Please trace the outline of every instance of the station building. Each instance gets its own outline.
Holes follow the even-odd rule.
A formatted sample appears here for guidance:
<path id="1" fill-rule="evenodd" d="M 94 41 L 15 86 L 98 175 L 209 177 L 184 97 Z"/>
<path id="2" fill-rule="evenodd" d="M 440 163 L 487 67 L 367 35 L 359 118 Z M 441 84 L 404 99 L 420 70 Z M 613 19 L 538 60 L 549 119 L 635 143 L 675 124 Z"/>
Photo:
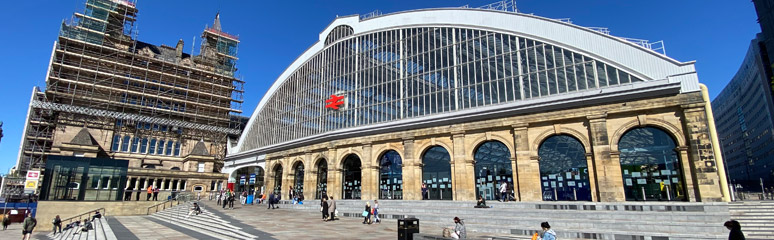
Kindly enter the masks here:
<path id="1" fill-rule="evenodd" d="M 482 9 L 448 8 L 409 11 L 368 17 L 354 16 L 338 17 L 318 35 L 320 39 L 285 69 L 260 101 L 237 144 L 230 146 L 223 171 L 239 189 L 251 188 L 277 192 L 286 199 L 291 188 L 313 200 L 327 194 L 337 199 L 424 199 L 466 201 L 478 198 L 499 199 L 499 186 L 507 182 L 508 195 L 518 201 L 680 201 L 701 202 L 728 201 L 726 179 L 716 140 L 706 88 L 699 83 L 694 62 L 680 62 L 641 44 L 601 31 L 534 15 Z M 262 180 L 245 181 L 248 175 Z"/>

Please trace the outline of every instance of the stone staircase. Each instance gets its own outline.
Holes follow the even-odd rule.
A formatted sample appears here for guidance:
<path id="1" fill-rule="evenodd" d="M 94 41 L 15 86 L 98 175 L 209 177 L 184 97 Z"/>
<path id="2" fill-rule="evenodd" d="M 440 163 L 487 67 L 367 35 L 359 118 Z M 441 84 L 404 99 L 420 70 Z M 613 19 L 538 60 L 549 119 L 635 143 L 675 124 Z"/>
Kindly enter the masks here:
<path id="1" fill-rule="evenodd" d="M 742 230 L 748 238 L 746 239 L 774 239 L 774 201 L 746 201 L 744 202 L 734 202 L 729 204 L 729 209 L 731 216 L 731 218 L 740 222 L 742 226 Z"/>
<path id="2" fill-rule="evenodd" d="M 632 202 L 610 203 L 580 202 L 488 202 L 492 208 L 484 209 L 473 208 L 476 202 L 460 201 L 434 201 L 380 200 L 380 217 L 384 219 L 396 219 L 404 217 L 415 217 L 420 219 L 420 231 L 422 235 L 433 234 L 441 235 L 442 227 L 453 226 L 453 217 L 457 216 L 465 221 L 469 235 L 485 236 L 489 233 L 495 237 L 482 237 L 492 239 L 529 239 L 539 228 L 540 222 L 548 221 L 561 239 L 726 239 L 728 233 L 722 224 L 730 218 L 727 203 L 704 203 Z M 341 217 L 360 217 L 365 205 L 365 200 L 337 200 L 337 206 Z M 306 201 L 304 205 L 293 205 L 284 200 L 281 207 L 311 211 L 320 211 L 319 200 Z"/>
<path id="3" fill-rule="evenodd" d="M 233 225 L 228 221 L 224 220 L 206 209 L 206 205 L 202 205 L 202 213 L 198 215 L 192 215 L 187 218 L 188 212 L 193 203 L 189 203 L 183 204 L 160 211 L 149 216 L 151 218 L 187 229 L 215 239 L 257 239 L 258 237 L 244 231 L 240 228 Z"/>
<path id="4" fill-rule="evenodd" d="M 46 235 L 49 239 L 56 240 L 117 240 L 117 239 L 111 228 L 108 223 L 108 216 L 103 216 L 100 218 L 96 219 L 92 224 L 93 229 L 85 232 L 81 232 L 81 227 L 76 227 L 66 230 L 62 231 L 62 233 L 54 234 L 53 232 Z M 66 225 L 67 224 L 63 223 L 63 230 Z"/>

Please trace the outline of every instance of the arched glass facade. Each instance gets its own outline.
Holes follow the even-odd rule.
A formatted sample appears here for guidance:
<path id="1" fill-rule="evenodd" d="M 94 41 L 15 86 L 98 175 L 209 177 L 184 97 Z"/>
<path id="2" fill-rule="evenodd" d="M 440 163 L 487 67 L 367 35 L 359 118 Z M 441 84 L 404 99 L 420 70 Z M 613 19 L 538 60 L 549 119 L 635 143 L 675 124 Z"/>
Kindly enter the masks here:
<path id="1" fill-rule="evenodd" d="M 488 200 L 501 200 L 500 187 L 503 182 L 507 183 L 507 187 L 506 194 L 511 195 L 513 183 L 513 173 L 510 158 L 510 152 L 506 145 L 498 141 L 489 141 L 480 145 L 474 153 L 475 167 L 476 199 L 481 196 Z"/>
<path id="2" fill-rule="evenodd" d="M 573 92 L 643 81 L 626 72 L 583 54 L 555 45 L 511 34 L 477 29 L 454 27 L 412 27 L 336 37 L 288 76 L 258 111 L 239 151 L 245 151 L 336 130 L 468 109 L 491 105 L 515 102 Z M 345 105 L 338 110 L 327 109 L 324 102 L 332 95 L 345 96 Z M 349 31 L 345 27 L 334 34 Z"/>
<path id="3" fill-rule="evenodd" d="M 642 201 L 686 201 L 681 165 L 676 150 L 676 144 L 671 136 L 658 128 L 648 127 L 631 129 L 622 136 L 618 144 L 620 153 L 620 159 L 625 192 L 626 200 L 631 201 L 637 200 Z"/>
<path id="4" fill-rule="evenodd" d="M 566 135 L 556 135 L 548 138 L 541 144 L 538 151 L 543 200 L 550 201 L 591 201 L 591 189 L 589 183 L 588 167 L 584 147 L 580 141 L 573 137 Z"/>
<path id="5" fill-rule="evenodd" d="M 379 197 L 381 199 L 403 199 L 402 195 L 403 191 L 402 164 L 402 160 L 397 151 L 389 150 L 382 155 L 379 159 L 380 168 Z"/>
<path id="6" fill-rule="evenodd" d="M 342 199 L 360 199 L 362 190 L 361 185 L 362 184 L 361 180 L 362 178 L 361 161 L 359 157 L 353 154 L 347 155 L 343 163 L 342 175 L 343 179 L 343 193 Z"/>
<path id="7" fill-rule="evenodd" d="M 317 164 L 317 186 L 315 199 L 321 199 L 322 197 L 327 195 L 327 189 L 328 173 L 327 162 L 325 159 L 321 159 Z"/>
<path id="8" fill-rule="evenodd" d="M 237 169 L 234 176 L 237 181 L 234 188 L 237 192 L 248 191 L 250 195 L 257 191 L 259 193 L 263 190 L 264 182 L 264 171 L 262 167 L 254 166 Z"/>
<path id="9" fill-rule="evenodd" d="M 449 152 L 444 148 L 440 146 L 433 146 L 424 153 L 422 157 L 422 161 L 423 165 L 422 170 L 422 182 L 427 186 L 428 198 L 430 200 L 453 200 L 452 178 L 450 161 L 451 159 Z"/>
<path id="10" fill-rule="evenodd" d="M 304 166 L 302 162 L 297 162 L 294 167 L 294 183 L 293 188 L 296 194 L 301 195 L 299 194 L 303 194 L 304 184 L 304 176 L 305 172 L 304 170 Z"/>
<path id="11" fill-rule="evenodd" d="M 281 197 L 282 183 L 282 176 L 283 168 L 281 165 L 277 165 L 274 170 L 274 188 L 273 190 L 275 194 L 280 194 Z"/>

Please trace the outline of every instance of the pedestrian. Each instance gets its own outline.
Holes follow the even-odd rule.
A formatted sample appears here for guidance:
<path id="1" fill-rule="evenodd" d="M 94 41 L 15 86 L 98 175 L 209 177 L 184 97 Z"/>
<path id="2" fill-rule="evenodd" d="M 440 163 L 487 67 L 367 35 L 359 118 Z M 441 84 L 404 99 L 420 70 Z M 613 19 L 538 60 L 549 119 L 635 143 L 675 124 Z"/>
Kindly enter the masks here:
<path id="1" fill-rule="evenodd" d="M 10 216 L 8 214 L 4 214 L 2 222 L 3 228 L 3 230 L 6 230 L 8 225 L 10 225 Z"/>
<path id="2" fill-rule="evenodd" d="M 219 206 L 221 205 L 223 192 L 221 189 L 217 194 L 216 198 L 217 200 L 217 205 Z"/>
<path id="3" fill-rule="evenodd" d="M 131 199 L 131 195 L 132 193 L 130 187 L 127 187 L 124 191 L 124 201 L 130 201 Z"/>
<path id="4" fill-rule="evenodd" d="M 333 196 L 329 196 L 328 206 L 328 210 L 330 213 L 329 218 L 330 216 L 329 221 L 331 221 L 335 220 L 337 208 L 336 210 L 336 203 Z"/>
<path id="5" fill-rule="evenodd" d="M 370 202 L 367 201 L 366 203 L 364 213 L 363 211 L 362 215 L 364 218 L 363 224 L 371 224 L 371 209 Z"/>
<path id="6" fill-rule="evenodd" d="M 93 216 L 91 220 L 94 221 L 96 219 L 101 218 L 102 214 L 98 211 L 95 211 L 95 214 Z"/>
<path id="7" fill-rule="evenodd" d="M 503 202 L 507 202 L 507 194 L 508 184 L 504 181 L 502 181 L 500 187 L 500 192 L 501 196 L 499 201 Z"/>
<path id="8" fill-rule="evenodd" d="M 322 221 L 327 221 L 328 215 L 328 211 L 327 196 L 325 196 L 321 198 L 321 205 Z"/>
<path id="9" fill-rule="evenodd" d="M 232 191 L 230 191 L 230 195 L 228 200 L 229 204 L 229 209 L 230 209 L 234 210 L 233 209 L 234 202 L 236 197 L 234 192 Z"/>
<path id="10" fill-rule="evenodd" d="M 52 220 L 53 228 L 53 233 L 56 234 L 57 234 L 57 229 L 60 234 L 62 231 L 62 225 L 61 227 L 62 222 L 59 215 L 55 215 L 57 216 Z"/>
<path id="11" fill-rule="evenodd" d="M 241 200 L 240 201 L 241 205 L 245 205 L 246 204 L 247 196 L 247 191 L 243 191 L 241 196 Z"/>
<path id="12" fill-rule="evenodd" d="M 28 212 L 25 219 L 24 218 L 22 229 L 22 233 L 23 237 L 22 240 L 28 240 L 31 238 L 33 231 L 36 226 L 37 222 L 35 218 L 33 217 L 31 212 Z"/>
<path id="13" fill-rule="evenodd" d="M 745 236 L 741 230 L 741 226 L 739 222 L 735 220 L 729 220 L 731 221 L 726 221 L 724 224 L 725 227 L 730 230 L 729 236 L 728 239 L 731 240 L 745 240 Z"/>
<path id="14" fill-rule="evenodd" d="M 551 227 L 548 222 L 542 222 L 541 225 L 542 231 L 539 235 L 538 239 L 541 240 L 556 240 L 556 233 L 551 228 Z"/>
<path id="15" fill-rule="evenodd" d="M 451 234 L 451 237 L 455 239 L 467 239 L 466 230 L 463 220 L 458 217 L 455 217 L 454 220 L 455 225 L 454 230 Z"/>
<path id="16" fill-rule="evenodd" d="M 160 189 L 156 187 L 154 187 L 153 190 L 153 201 L 158 201 L 158 195 L 160 191 Z"/>
<path id="17" fill-rule="evenodd" d="M 153 188 L 152 186 L 148 186 L 147 191 L 146 201 L 150 201 L 151 198 L 153 193 Z"/>
<path id="18" fill-rule="evenodd" d="M 291 187 L 289 187 L 289 193 L 288 191 L 289 196 L 288 200 L 293 200 L 293 204 L 297 203 L 296 202 L 296 200 L 294 194 L 294 190 L 291 185 Z"/>
<path id="19" fill-rule="evenodd" d="M 228 190 L 224 191 L 224 192 L 222 196 L 222 208 L 225 209 L 227 205 L 228 201 L 229 191 Z"/>
<path id="20" fill-rule="evenodd" d="M 269 196 L 268 202 L 268 206 L 267 209 L 272 209 L 277 207 L 275 206 L 274 205 L 275 198 L 275 194 L 273 191 Z"/>
<path id="21" fill-rule="evenodd" d="M 372 208 L 373 216 L 375 220 L 375 223 L 379 223 L 380 224 L 381 222 L 379 217 L 378 214 L 379 205 L 378 200 L 375 200 L 374 206 Z"/>
<path id="22" fill-rule="evenodd" d="M 424 182 L 421 186 L 422 199 L 425 200 L 429 199 L 427 186 Z"/>

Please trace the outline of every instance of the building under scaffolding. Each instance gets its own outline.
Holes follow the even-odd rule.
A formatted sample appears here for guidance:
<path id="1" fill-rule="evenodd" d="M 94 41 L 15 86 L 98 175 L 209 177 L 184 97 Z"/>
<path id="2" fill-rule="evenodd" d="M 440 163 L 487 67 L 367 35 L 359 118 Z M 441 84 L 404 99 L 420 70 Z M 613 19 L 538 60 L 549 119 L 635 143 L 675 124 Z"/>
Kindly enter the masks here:
<path id="1" fill-rule="evenodd" d="M 58 39 L 53 49 L 44 92 L 34 89 L 16 171 L 22 174 L 31 169 L 42 169 L 46 167 L 46 156 L 53 155 L 129 160 L 126 189 L 139 190 L 152 185 L 165 190 L 185 189 L 206 191 L 214 188 L 225 176 L 219 173 L 222 167 L 229 137 L 236 138 L 240 134 L 242 126 L 240 118 L 244 82 L 235 75 L 239 38 L 223 31 L 217 14 L 213 24 L 202 32 L 199 55 L 184 53 L 184 42 L 180 39 L 175 46 L 155 45 L 137 40 L 135 25 L 138 10 L 134 1 L 114 0 L 87 0 L 83 13 L 75 13 L 71 20 L 63 21 Z"/>

